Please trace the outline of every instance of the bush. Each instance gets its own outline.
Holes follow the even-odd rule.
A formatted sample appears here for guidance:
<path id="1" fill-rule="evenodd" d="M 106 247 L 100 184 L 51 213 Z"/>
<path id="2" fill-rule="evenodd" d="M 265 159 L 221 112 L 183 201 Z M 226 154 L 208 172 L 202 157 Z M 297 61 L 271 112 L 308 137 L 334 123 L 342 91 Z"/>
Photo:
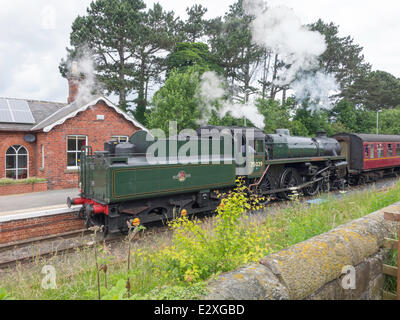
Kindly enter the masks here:
<path id="1" fill-rule="evenodd" d="M 156 253 L 154 258 L 172 276 L 188 283 L 192 283 L 209 278 L 212 275 L 227 271 L 244 264 L 255 261 L 268 253 L 267 235 L 258 230 L 256 225 L 247 223 L 248 216 L 243 214 L 247 211 L 257 210 L 261 208 L 256 198 L 248 198 L 246 192 L 247 188 L 238 179 L 236 188 L 230 194 L 221 194 L 221 203 L 216 210 L 217 214 L 214 224 L 209 228 L 202 227 L 202 223 L 198 219 L 191 220 L 183 216 L 169 224 L 174 233 L 172 241 L 173 245 L 165 248 Z"/>
<path id="2" fill-rule="evenodd" d="M 7 185 L 24 184 L 32 184 L 36 183 L 47 182 L 47 180 L 42 178 L 39 178 L 33 177 L 31 178 L 18 180 L 10 179 L 0 179 L 0 186 L 3 185 Z"/>

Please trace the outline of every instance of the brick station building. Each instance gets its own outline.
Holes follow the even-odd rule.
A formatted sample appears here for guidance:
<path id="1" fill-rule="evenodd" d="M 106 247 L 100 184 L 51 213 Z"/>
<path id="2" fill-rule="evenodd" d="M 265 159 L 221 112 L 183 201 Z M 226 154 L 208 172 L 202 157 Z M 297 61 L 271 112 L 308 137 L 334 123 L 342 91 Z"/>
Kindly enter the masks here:
<path id="1" fill-rule="evenodd" d="M 46 188 L 51 189 L 73 188 L 78 187 L 79 160 L 81 147 L 87 145 L 93 146 L 93 151 L 104 150 L 104 142 L 111 140 L 126 141 L 136 130 L 147 130 L 131 116 L 120 109 L 104 96 L 100 96 L 85 104 L 79 104 L 74 100 L 78 92 L 77 83 L 69 79 L 70 93 L 68 104 L 18 99 L 0 99 L 0 178 L 23 179 L 31 177 L 45 178 L 48 182 Z M 19 193 L 17 184 L 15 186 L 15 193 Z"/>

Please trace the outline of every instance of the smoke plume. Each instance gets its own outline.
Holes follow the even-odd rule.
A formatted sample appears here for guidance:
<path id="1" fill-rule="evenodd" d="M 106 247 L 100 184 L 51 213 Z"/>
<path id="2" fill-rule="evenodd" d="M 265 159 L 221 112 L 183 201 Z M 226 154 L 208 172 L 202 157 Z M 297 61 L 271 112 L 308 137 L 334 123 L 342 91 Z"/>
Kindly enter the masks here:
<path id="1" fill-rule="evenodd" d="M 228 95 L 224 87 L 223 79 L 221 79 L 214 71 L 209 71 L 202 74 L 199 90 L 199 98 L 202 103 L 202 113 L 203 117 L 199 120 L 199 124 L 207 124 L 213 111 L 215 111 L 219 118 L 223 118 L 228 112 L 235 118 L 241 119 L 246 118 L 252 122 L 257 128 L 263 129 L 265 125 L 264 122 L 264 116 L 260 114 L 256 106 L 251 103 L 242 104 L 224 99 Z"/>
<path id="2" fill-rule="evenodd" d="M 95 98 L 96 94 L 102 91 L 101 86 L 97 80 L 95 70 L 95 65 L 93 55 L 90 50 L 86 47 L 80 49 L 75 60 L 71 61 L 68 66 L 68 73 L 75 76 L 79 77 L 79 87 L 78 94 L 75 100 L 77 104 L 81 105 L 89 102 Z"/>
<path id="3" fill-rule="evenodd" d="M 279 86 L 290 85 L 294 91 L 298 100 L 310 99 L 319 107 L 328 107 L 330 104 L 329 96 L 332 90 L 337 90 L 338 86 L 333 75 L 320 72 L 316 72 L 313 80 L 310 70 L 314 72 L 319 69 L 318 58 L 328 48 L 323 35 L 316 31 L 312 31 L 303 25 L 292 9 L 284 6 L 274 7 L 268 7 L 266 3 L 262 0 L 244 0 L 244 8 L 248 14 L 254 16 L 251 26 L 253 41 L 273 53 L 278 55 L 287 67 L 283 67 L 274 83 Z"/>

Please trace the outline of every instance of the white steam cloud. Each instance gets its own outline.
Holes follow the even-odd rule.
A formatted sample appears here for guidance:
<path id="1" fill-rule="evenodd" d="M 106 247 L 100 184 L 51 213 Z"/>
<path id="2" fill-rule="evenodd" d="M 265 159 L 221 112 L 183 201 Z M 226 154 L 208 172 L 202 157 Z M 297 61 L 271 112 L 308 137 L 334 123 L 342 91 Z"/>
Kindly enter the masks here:
<path id="1" fill-rule="evenodd" d="M 89 102 L 94 99 L 96 94 L 101 91 L 101 87 L 96 77 L 95 70 L 95 65 L 91 51 L 87 48 L 84 48 L 79 51 L 78 58 L 71 62 L 67 69 L 69 74 L 79 78 L 78 83 L 79 81 L 78 87 L 79 87 L 77 96 L 75 100 L 77 104 L 81 105 Z"/>
<path id="2" fill-rule="evenodd" d="M 264 116 L 260 114 L 256 106 L 251 103 L 242 104 L 232 102 L 234 101 L 223 100 L 227 93 L 223 87 L 223 81 L 214 71 L 207 71 L 201 77 L 201 81 L 199 91 L 199 97 L 203 104 L 202 113 L 203 117 L 198 122 L 201 124 L 207 124 L 211 116 L 213 110 L 216 112 L 219 118 L 223 118 L 228 112 L 235 118 L 246 118 L 252 122 L 257 128 L 263 129 L 265 125 L 264 122 Z"/>
<path id="3" fill-rule="evenodd" d="M 316 103 L 318 107 L 329 107 L 330 103 L 329 96 L 332 90 L 338 89 L 334 75 L 317 72 L 314 80 L 308 71 L 314 71 L 319 68 L 318 61 L 318 57 L 326 51 L 327 45 L 323 35 L 316 31 L 312 31 L 303 25 L 292 9 L 284 6 L 274 7 L 268 7 L 265 1 L 261 0 L 244 0 L 244 7 L 247 13 L 255 17 L 251 26 L 253 41 L 259 45 L 278 55 L 287 67 L 282 69 L 274 83 L 281 86 L 290 85 L 295 92 L 297 99 L 302 100 L 309 98 L 312 102 Z"/>
<path id="4" fill-rule="evenodd" d="M 307 100 L 308 99 L 313 102 L 311 109 L 314 110 L 321 108 L 326 108 L 330 107 L 332 103 L 329 97 L 333 92 L 337 92 L 339 90 L 339 86 L 334 75 L 332 74 L 327 74 L 319 71 L 317 73 L 308 75 L 304 75 L 298 80 L 294 81 L 291 85 L 291 87 L 295 93 L 296 98 L 301 101 Z"/>

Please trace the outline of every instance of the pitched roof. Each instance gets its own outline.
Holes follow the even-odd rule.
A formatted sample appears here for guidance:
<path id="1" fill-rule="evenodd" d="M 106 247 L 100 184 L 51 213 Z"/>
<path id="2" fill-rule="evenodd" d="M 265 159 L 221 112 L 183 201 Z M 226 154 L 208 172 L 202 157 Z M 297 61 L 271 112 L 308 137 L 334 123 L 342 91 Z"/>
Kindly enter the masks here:
<path id="1" fill-rule="evenodd" d="M 99 96 L 92 101 L 84 105 L 79 105 L 75 102 L 67 105 L 62 103 L 37 101 L 31 100 L 26 100 L 32 112 L 32 114 L 35 120 L 35 124 L 0 123 L 0 130 L 5 131 L 41 131 L 48 132 L 54 128 L 54 127 L 63 123 L 70 118 L 75 117 L 78 113 L 83 111 L 96 104 L 100 101 L 104 101 L 106 105 L 114 109 L 117 113 L 121 114 L 124 118 L 132 123 L 137 127 L 143 130 L 148 131 L 145 127 L 134 119 L 134 118 L 116 106 L 108 99 L 103 96 Z"/>

